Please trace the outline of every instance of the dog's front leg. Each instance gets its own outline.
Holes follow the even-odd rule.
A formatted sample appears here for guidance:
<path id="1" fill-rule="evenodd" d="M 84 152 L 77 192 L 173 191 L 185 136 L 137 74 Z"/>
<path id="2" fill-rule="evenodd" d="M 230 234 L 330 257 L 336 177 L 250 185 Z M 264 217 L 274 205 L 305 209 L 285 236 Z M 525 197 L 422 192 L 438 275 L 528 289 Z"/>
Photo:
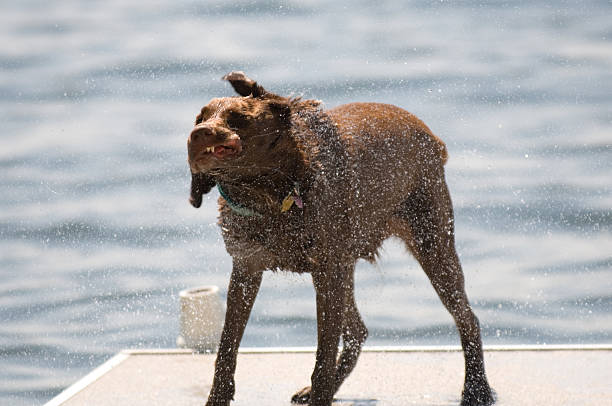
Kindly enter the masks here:
<path id="1" fill-rule="evenodd" d="M 347 267 L 342 265 L 336 265 L 324 270 L 313 272 L 312 276 L 316 294 L 318 342 L 315 367 L 311 379 L 310 406 L 330 406 L 336 389 L 336 362 L 339 340 L 342 332 L 343 318 L 343 309 L 345 294 L 349 280 L 351 270 Z"/>
<path id="2" fill-rule="evenodd" d="M 236 367 L 237 354 L 239 345 L 258 291 L 261 284 L 263 272 L 250 270 L 248 266 L 234 261 L 233 269 L 228 289 L 226 314 L 215 366 L 214 380 L 208 397 L 207 406 L 227 406 L 233 398 L 235 390 L 234 375 Z"/>

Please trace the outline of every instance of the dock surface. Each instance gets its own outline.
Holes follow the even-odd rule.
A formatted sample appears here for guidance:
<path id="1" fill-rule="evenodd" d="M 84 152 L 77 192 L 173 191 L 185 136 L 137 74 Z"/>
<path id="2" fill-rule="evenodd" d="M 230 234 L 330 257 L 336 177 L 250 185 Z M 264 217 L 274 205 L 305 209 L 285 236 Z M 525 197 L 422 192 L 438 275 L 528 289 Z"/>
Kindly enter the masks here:
<path id="1" fill-rule="evenodd" d="M 490 383 L 497 393 L 499 406 L 587 405 L 612 405 L 612 346 L 596 346 L 485 347 L 485 362 Z M 104 405 L 121 406 L 160 405 L 203 406 L 212 381 L 214 366 L 215 354 L 196 354 L 183 350 L 123 351 L 51 400 L 46 406 L 89 406 Z M 366 347 L 355 369 L 336 395 L 334 406 L 446 406 L 459 404 L 463 378 L 463 357 L 459 347 Z M 239 353 L 236 377 L 235 406 L 290 406 L 291 394 L 308 385 L 314 362 L 314 349 L 262 349 L 244 349 Z"/>

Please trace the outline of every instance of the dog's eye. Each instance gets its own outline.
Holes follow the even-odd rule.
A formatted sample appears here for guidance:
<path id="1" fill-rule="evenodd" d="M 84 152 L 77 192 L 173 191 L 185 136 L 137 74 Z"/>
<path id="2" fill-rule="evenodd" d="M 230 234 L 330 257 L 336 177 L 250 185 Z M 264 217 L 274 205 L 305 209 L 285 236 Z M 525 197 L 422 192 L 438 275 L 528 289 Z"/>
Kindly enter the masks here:
<path id="1" fill-rule="evenodd" d="M 247 116 L 241 113 L 235 112 L 231 112 L 228 116 L 226 120 L 226 122 L 229 128 L 236 129 L 241 129 L 247 127 L 249 123 L 249 120 Z"/>
<path id="2" fill-rule="evenodd" d="M 201 110 L 199 114 L 196 116 L 195 125 L 199 124 L 205 121 L 209 117 L 211 113 L 209 108 L 207 107 L 209 106 L 204 106 Z"/>

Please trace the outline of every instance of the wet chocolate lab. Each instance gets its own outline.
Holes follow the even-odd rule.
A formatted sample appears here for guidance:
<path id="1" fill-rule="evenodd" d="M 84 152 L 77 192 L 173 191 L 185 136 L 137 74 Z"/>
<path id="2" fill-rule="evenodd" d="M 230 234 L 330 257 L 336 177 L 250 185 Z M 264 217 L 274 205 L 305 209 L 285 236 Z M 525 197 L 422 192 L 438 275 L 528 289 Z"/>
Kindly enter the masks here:
<path id="1" fill-rule="evenodd" d="M 461 266 L 455 249 L 453 211 L 443 168 L 448 155 L 445 146 L 417 117 L 396 106 L 373 103 L 353 103 L 322 111 L 319 101 L 282 97 L 270 92 L 240 72 L 232 72 L 224 77 L 241 97 L 215 98 L 200 110 L 188 140 L 188 159 L 192 176 L 190 203 L 199 208 L 204 194 L 216 185 L 219 191 L 219 221 L 226 247 L 233 260 L 233 268 L 228 290 L 226 318 L 217 356 L 214 378 L 207 405 L 228 405 L 235 392 L 234 375 L 239 345 L 265 270 L 281 270 L 311 274 L 316 294 L 318 340 L 315 366 L 310 386 L 299 391 L 291 398 L 294 403 L 329 406 L 336 392 L 354 367 L 368 333 L 356 306 L 354 295 L 354 268 L 359 258 L 374 262 L 383 241 L 392 236 L 402 239 L 423 268 L 443 303 L 455 320 L 465 357 L 465 378 L 461 405 L 491 405 L 494 399 L 485 374 L 479 323 L 468 302 Z M 344 347 L 338 357 L 340 337 Z"/>

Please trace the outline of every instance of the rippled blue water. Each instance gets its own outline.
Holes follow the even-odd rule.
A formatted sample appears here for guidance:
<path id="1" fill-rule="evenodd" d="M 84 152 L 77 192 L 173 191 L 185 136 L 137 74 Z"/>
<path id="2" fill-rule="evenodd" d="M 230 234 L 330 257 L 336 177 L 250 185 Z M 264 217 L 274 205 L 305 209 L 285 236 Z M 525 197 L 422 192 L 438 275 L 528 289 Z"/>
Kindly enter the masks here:
<path id="1" fill-rule="evenodd" d="M 468 291 L 482 323 L 485 343 L 599 343 L 612 341 L 612 2 L 605 0 L 555 1 L 379 1 L 375 2 L 197 1 L 25 1 L 0 3 L 0 404 L 37 404 L 43 402 L 124 347 L 173 347 L 178 330 L 178 290 L 203 284 L 227 285 L 230 263 L 215 225 L 216 190 L 198 211 L 187 205 L 189 176 L 184 143 L 198 109 L 212 97 L 233 94 L 219 78 L 230 70 L 241 69 L 275 92 L 325 100 L 328 107 L 351 101 L 392 102 L 420 116 L 449 146 L 447 174 L 456 209 L 458 246 L 466 274 Z M 397 242 L 389 241 L 380 265 L 358 265 L 358 302 L 371 332 L 370 344 L 442 344 L 458 342 L 453 325 L 418 266 Z M 314 297 L 308 276 L 269 274 L 266 278 L 243 342 L 247 346 L 315 345 Z"/>

